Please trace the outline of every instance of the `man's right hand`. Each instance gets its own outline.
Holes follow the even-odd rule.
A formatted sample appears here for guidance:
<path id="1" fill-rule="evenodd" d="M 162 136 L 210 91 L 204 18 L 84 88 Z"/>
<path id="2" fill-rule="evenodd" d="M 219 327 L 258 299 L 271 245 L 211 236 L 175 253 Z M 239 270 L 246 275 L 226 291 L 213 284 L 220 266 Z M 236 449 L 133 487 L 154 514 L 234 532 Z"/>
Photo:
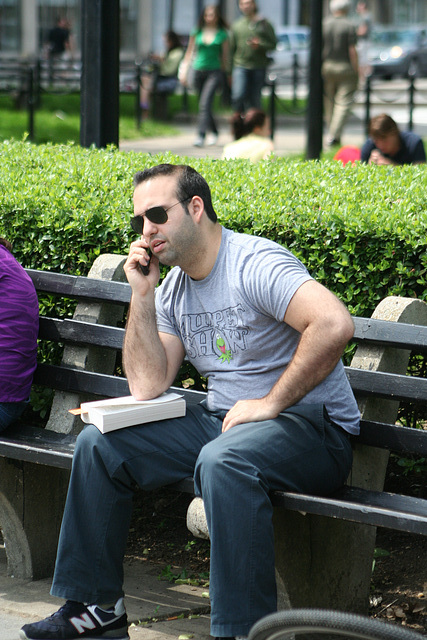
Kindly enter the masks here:
<path id="1" fill-rule="evenodd" d="M 159 280 L 160 274 L 159 261 L 155 256 L 147 254 L 148 244 L 142 237 L 131 244 L 128 256 L 124 265 L 124 269 L 127 279 L 133 290 L 144 296 L 150 290 L 154 290 Z M 149 270 L 148 275 L 144 275 L 141 269 L 142 266 L 149 266 Z"/>
<path id="2" fill-rule="evenodd" d="M 383 155 L 378 149 L 374 149 L 371 153 L 369 159 L 368 164 L 385 165 L 389 165 L 394 164 L 391 160 Z"/>

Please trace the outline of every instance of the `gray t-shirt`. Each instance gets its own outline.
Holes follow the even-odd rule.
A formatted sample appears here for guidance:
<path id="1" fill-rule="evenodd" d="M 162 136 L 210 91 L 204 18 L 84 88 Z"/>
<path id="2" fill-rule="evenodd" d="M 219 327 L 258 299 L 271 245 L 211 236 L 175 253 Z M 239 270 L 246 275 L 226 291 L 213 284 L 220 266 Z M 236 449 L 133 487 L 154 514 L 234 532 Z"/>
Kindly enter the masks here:
<path id="1" fill-rule="evenodd" d="M 159 331 L 175 335 L 182 341 L 188 359 L 202 375 L 208 378 L 207 406 L 209 410 L 228 410 L 240 399 L 260 398 L 268 393 L 291 360 L 301 335 L 283 321 L 288 305 L 298 288 L 311 278 L 303 264 L 285 248 L 266 239 L 233 232 L 223 227 L 221 246 L 213 269 L 204 280 L 194 281 L 178 267 L 173 268 L 156 291 L 157 326 Z M 324 404 L 332 420 L 354 434 L 358 432 L 359 412 L 341 361 L 327 379 L 306 395 L 299 403 Z"/>

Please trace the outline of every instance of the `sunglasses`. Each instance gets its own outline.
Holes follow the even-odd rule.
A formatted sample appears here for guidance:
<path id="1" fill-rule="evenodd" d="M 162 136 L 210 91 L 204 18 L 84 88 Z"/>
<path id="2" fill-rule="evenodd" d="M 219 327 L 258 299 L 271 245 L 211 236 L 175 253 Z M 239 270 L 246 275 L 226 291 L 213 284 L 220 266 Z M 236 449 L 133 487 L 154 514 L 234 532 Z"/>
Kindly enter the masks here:
<path id="1" fill-rule="evenodd" d="M 143 231 L 144 222 L 144 218 L 146 218 L 151 222 L 155 224 L 163 224 L 167 222 L 168 218 L 167 212 L 176 205 L 181 204 L 186 201 L 191 199 L 193 196 L 188 196 L 182 200 L 173 204 L 167 208 L 160 206 L 156 206 L 149 209 L 142 215 L 138 215 L 131 218 L 130 223 L 132 228 L 137 234 L 142 235 Z"/>

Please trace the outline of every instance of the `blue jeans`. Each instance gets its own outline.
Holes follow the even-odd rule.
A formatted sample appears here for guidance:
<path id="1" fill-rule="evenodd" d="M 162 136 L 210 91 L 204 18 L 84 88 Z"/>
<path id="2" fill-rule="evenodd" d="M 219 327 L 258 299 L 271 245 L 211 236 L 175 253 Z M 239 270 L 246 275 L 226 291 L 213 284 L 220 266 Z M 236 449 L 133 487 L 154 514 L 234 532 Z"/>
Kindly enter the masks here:
<path id="1" fill-rule="evenodd" d="M 24 401 L 20 402 L 0 402 L 0 431 L 6 428 L 13 422 L 19 418 L 28 404 L 28 401 Z"/>
<path id="2" fill-rule="evenodd" d="M 232 94 L 231 99 L 233 111 L 242 113 L 246 111 L 250 108 L 261 108 L 261 94 L 265 79 L 265 69 L 248 69 L 240 67 L 235 67 L 232 72 Z"/>
<path id="3" fill-rule="evenodd" d="M 199 135 L 204 138 L 207 132 L 218 133 L 217 127 L 213 116 L 212 107 L 216 91 L 222 85 L 223 75 L 221 70 L 201 71 L 196 69 L 194 79 L 194 85 L 199 95 L 199 104 L 198 131 Z"/>
<path id="4" fill-rule="evenodd" d="M 59 543 L 52 595 L 83 602 L 110 602 L 123 595 L 123 558 L 132 510 L 132 496 L 136 485 L 148 490 L 177 481 L 194 473 L 196 492 L 204 500 L 211 542 L 211 635 L 216 636 L 246 635 L 255 621 L 276 609 L 276 596 L 272 507 L 268 495 L 269 489 L 331 493 L 343 484 L 351 467 L 352 453 L 348 437 L 325 418 L 321 404 L 295 409 L 296 417 L 285 413 L 273 420 L 239 425 L 222 434 L 221 427 L 224 414 L 214 414 L 200 405 L 188 407 L 186 417 L 138 426 L 102 434 L 90 424 L 78 437 Z"/>

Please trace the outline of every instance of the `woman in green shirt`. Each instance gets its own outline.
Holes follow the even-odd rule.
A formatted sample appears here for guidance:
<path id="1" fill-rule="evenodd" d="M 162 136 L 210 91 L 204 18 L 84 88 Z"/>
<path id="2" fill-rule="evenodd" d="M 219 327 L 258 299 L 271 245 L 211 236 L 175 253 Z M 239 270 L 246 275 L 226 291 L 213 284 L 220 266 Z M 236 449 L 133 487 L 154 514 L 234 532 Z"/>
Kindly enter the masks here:
<path id="1" fill-rule="evenodd" d="M 218 136 L 218 130 L 213 116 L 212 109 L 213 102 L 216 91 L 222 84 L 228 58 L 228 34 L 225 23 L 220 14 L 218 7 L 213 5 L 207 5 L 204 10 L 197 26 L 191 33 L 187 50 L 184 59 L 184 65 L 188 67 L 195 54 L 193 65 L 194 73 L 194 85 L 199 95 L 198 135 L 193 145 L 201 148 L 204 144 L 206 134 L 210 132 L 211 136 L 208 144 L 216 144 Z M 180 81 L 186 82 L 185 76 Z"/>

